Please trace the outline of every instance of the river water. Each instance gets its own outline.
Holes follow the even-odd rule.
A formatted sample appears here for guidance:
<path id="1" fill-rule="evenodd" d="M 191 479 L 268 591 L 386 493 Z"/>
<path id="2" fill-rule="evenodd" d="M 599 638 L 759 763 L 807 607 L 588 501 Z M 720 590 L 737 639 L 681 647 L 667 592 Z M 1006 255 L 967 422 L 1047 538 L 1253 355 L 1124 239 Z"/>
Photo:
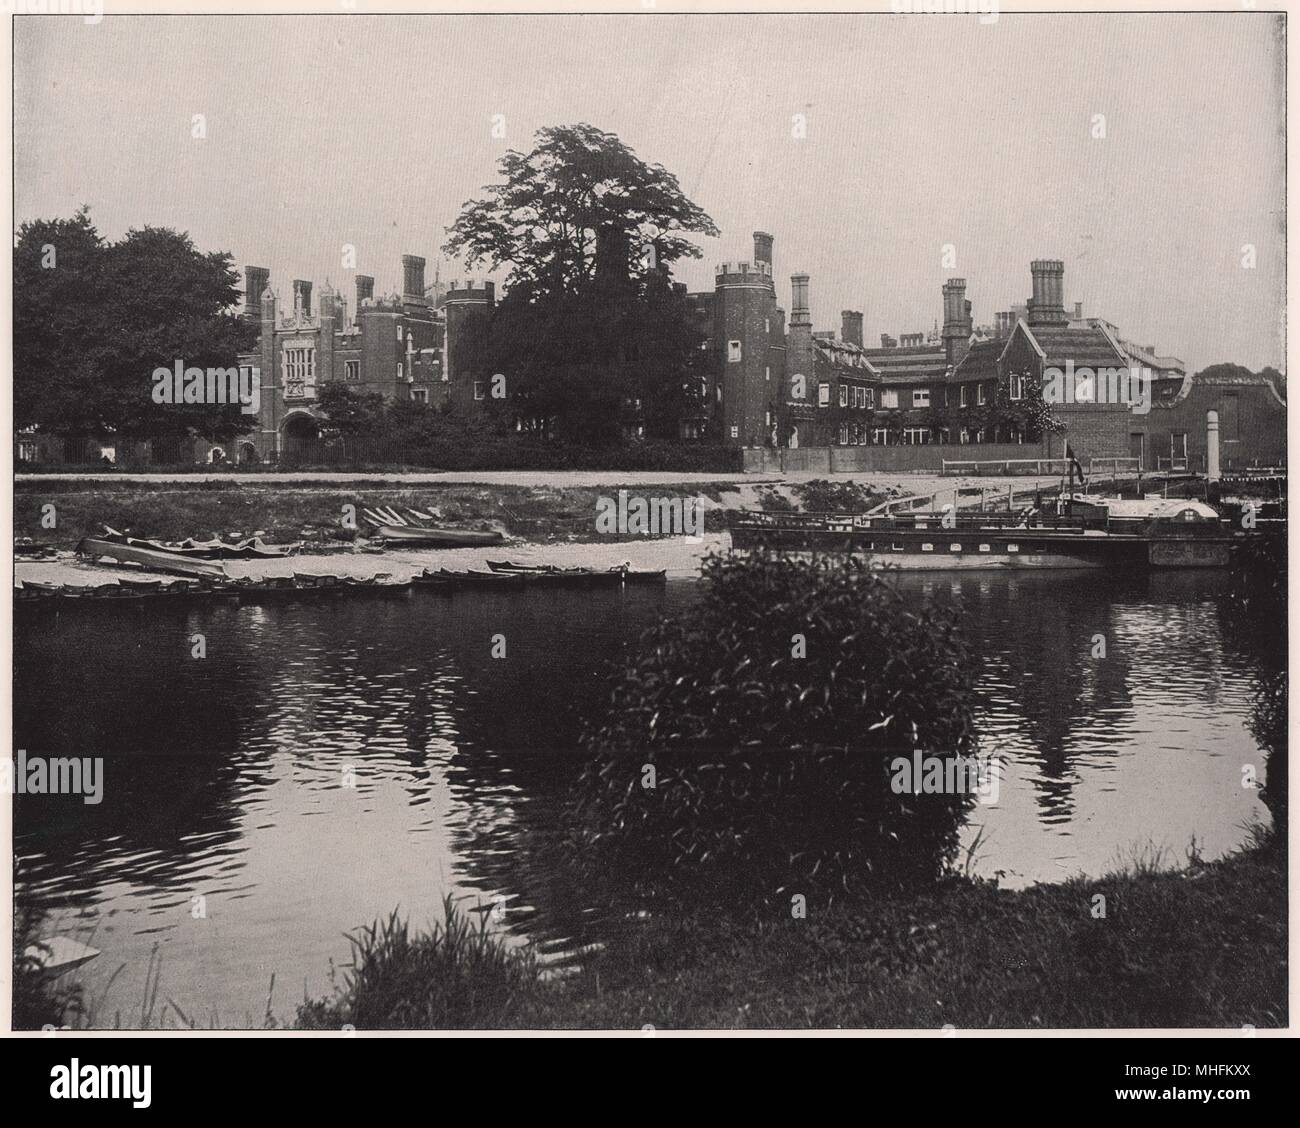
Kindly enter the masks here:
<path id="1" fill-rule="evenodd" d="M 160 968 L 157 1001 L 147 1024 L 178 1025 L 167 999 L 199 1026 L 261 1026 L 265 1012 L 287 1021 L 300 1000 L 330 991 L 330 968 L 349 957 L 345 933 L 398 907 L 418 925 L 440 918 L 443 894 L 456 893 L 472 911 L 498 910 L 502 927 L 558 961 L 599 936 L 603 910 L 540 866 L 538 844 L 562 830 L 563 806 L 581 761 L 574 752 L 578 722 L 605 699 L 604 673 L 663 614 L 690 606 L 696 581 L 673 578 L 666 587 L 613 592 L 413 593 L 404 598 L 182 608 L 123 606 L 19 614 L 15 624 L 15 748 L 37 756 L 105 756 L 105 799 L 95 807 L 67 798 L 18 796 L 15 803 L 15 851 L 20 861 L 20 898 L 48 910 L 47 927 L 103 950 L 81 973 L 98 1025 L 141 1026 L 146 970 Z M 1270 821 L 1257 790 L 1241 786 L 1244 764 L 1266 778 L 1265 760 L 1248 729 L 1255 660 L 1221 609 L 1222 573 L 1159 574 L 1120 583 L 1099 573 L 912 575 L 897 580 L 909 594 L 959 602 L 978 651 L 982 746 L 1004 765 L 997 803 L 975 806 L 963 833 L 972 871 L 1013 887 L 1105 872 L 1117 863 L 1158 850 L 1179 864 L 1192 842 L 1207 860 L 1238 846 L 1252 821 Z M 191 658 L 194 635 L 204 635 L 206 658 Z"/>

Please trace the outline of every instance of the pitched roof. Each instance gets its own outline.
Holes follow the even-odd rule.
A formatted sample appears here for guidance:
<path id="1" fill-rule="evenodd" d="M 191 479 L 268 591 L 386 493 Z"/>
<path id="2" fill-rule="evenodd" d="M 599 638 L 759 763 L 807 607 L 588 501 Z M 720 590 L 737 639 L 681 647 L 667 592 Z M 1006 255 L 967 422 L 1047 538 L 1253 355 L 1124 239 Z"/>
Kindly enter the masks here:
<path id="1" fill-rule="evenodd" d="M 947 372 L 946 355 L 942 347 L 929 345 L 922 347 L 892 348 L 863 350 L 884 384 L 905 384 L 929 381 L 943 381 Z"/>
<path id="2" fill-rule="evenodd" d="M 1045 366 L 1064 368 L 1067 361 L 1073 361 L 1075 367 L 1112 367 L 1125 366 L 1128 360 L 1113 337 L 1095 322 L 1085 325 L 1042 325 L 1026 328 L 1031 340 L 1035 341 L 1044 355 Z"/>
<path id="3" fill-rule="evenodd" d="M 952 378 L 955 382 L 970 379 L 985 379 L 997 376 L 997 365 L 1008 343 L 1006 338 L 975 341 L 970 347 L 966 355 L 958 364 L 953 373 Z"/>

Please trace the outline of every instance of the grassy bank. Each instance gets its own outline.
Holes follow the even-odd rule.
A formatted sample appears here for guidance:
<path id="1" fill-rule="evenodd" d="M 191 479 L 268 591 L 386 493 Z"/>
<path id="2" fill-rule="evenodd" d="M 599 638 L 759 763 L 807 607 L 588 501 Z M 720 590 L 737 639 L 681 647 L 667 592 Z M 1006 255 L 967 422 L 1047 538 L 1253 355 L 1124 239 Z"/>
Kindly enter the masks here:
<path id="1" fill-rule="evenodd" d="M 744 918 L 704 912 L 663 916 L 627 932 L 569 978 L 543 979 L 528 953 L 510 954 L 465 924 L 455 913 L 434 936 L 371 932 L 361 950 L 357 978 L 335 998 L 304 1005 L 298 1021 L 312 1028 L 404 1026 L 411 1017 L 439 1015 L 441 1026 L 610 1029 L 665 1028 L 976 1028 L 1275 1027 L 1286 1023 L 1286 881 L 1283 851 L 1264 844 L 1217 862 L 1162 873 L 1146 862 L 1107 877 L 1013 891 L 956 876 L 922 896 L 844 903 L 825 909 L 810 901 L 807 920 L 794 920 L 785 906 Z"/>
<path id="2" fill-rule="evenodd" d="M 341 526 L 344 505 L 354 505 L 362 534 L 367 527 L 360 513 L 366 507 L 411 508 L 434 515 L 436 522 L 450 528 L 497 529 L 508 535 L 534 540 L 583 541 L 608 540 L 594 531 L 599 496 L 617 497 L 617 487 L 540 487 L 452 484 L 400 489 L 389 485 L 307 486 L 249 484 L 220 481 L 178 485 L 124 480 L 105 486 L 74 482 L 16 484 L 13 534 L 69 548 L 84 536 L 99 534 L 105 524 L 134 535 L 170 539 L 258 533 L 269 542 L 352 540 L 352 534 Z M 724 519 L 719 510 L 737 487 L 705 483 L 646 487 L 631 492 L 659 498 L 705 498 L 707 531 L 721 529 Z M 58 523 L 54 530 L 42 527 L 43 506 L 53 504 Z"/>

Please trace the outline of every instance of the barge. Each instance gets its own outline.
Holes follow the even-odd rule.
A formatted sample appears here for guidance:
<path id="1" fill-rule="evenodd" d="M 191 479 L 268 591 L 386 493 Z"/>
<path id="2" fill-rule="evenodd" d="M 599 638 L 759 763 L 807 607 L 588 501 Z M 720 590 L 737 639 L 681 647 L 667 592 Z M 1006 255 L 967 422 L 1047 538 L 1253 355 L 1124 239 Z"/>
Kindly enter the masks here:
<path id="1" fill-rule="evenodd" d="M 873 563 L 907 570 L 1124 568 L 1129 569 L 1221 567 L 1229 565 L 1232 546 L 1248 536 L 1223 522 L 1213 507 L 1192 500 L 1153 498 L 1124 501 L 1073 494 L 1018 512 L 965 511 L 845 514 L 815 514 L 743 511 L 731 524 L 732 545 L 738 549 L 853 553 Z"/>

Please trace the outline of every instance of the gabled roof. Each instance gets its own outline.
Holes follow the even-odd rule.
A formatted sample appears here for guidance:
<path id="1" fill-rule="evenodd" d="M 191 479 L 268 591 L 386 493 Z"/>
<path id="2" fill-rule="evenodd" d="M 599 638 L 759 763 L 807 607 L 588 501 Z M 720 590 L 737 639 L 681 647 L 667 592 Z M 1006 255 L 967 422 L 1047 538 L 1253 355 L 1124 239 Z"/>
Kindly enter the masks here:
<path id="1" fill-rule="evenodd" d="M 1035 343 L 1043 357 L 1046 366 L 1064 368 L 1067 361 L 1073 361 L 1075 368 L 1086 367 L 1096 368 L 1126 366 L 1128 359 L 1114 337 L 1098 323 L 1057 325 L 1041 325 L 1030 328 L 1021 321 L 1016 329 L 1023 325 L 1030 340 Z"/>

